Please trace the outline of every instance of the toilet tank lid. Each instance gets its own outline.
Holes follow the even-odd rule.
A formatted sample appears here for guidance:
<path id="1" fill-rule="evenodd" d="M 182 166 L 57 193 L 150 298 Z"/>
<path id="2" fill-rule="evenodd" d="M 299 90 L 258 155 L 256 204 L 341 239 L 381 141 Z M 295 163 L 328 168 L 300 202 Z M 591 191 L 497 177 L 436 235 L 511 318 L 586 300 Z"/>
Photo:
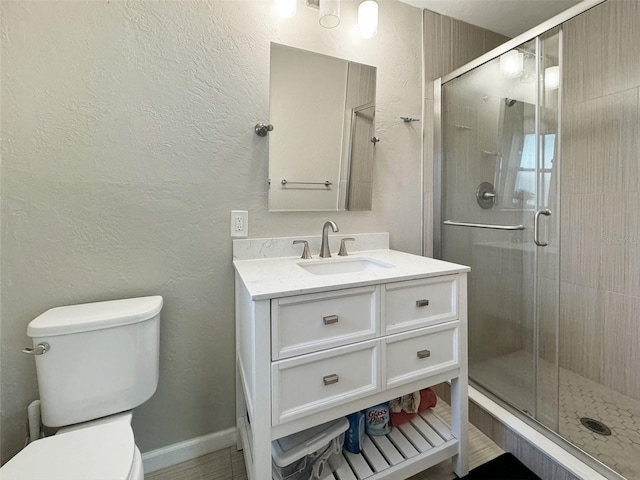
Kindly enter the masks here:
<path id="1" fill-rule="evenodd" d="M 27 329 L 27 336 L 32 337 L 43 337 L 77 333 L 108 328 L 141 322 L 156 316 L 161 311 L 164 299 L 160 296 L 143 297 L 99 302 L 53 308 L 45 312 L 30 322 Z"/>

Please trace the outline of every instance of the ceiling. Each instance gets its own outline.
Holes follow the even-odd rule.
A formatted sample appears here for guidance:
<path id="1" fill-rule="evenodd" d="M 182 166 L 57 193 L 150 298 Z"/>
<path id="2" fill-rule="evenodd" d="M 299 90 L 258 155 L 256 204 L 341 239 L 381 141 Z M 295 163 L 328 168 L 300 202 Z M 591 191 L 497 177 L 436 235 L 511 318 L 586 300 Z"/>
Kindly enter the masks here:
<path id="1" fill-rule="evenodd" d="M 514 37 L 538 25 L 548 19 L 580 2 L 579 0 L 399 0 L 405 3 L 429 10 L 461 20 L 510 37 Z"/>

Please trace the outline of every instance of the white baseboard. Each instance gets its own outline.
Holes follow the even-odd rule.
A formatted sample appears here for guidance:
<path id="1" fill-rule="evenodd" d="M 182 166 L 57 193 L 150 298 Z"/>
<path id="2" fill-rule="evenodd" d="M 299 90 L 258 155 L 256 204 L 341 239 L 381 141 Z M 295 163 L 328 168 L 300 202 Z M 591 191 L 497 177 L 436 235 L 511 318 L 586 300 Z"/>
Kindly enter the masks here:
<path id="1" fill-rule="evenodd" d="M 236 428 L 233 427 L 228 429 L 177 443 L 155 450 L 142 454 L 144 472 L 149 473 L 195 458 L 199 456 L 213 452 L 236 445 Z"/>

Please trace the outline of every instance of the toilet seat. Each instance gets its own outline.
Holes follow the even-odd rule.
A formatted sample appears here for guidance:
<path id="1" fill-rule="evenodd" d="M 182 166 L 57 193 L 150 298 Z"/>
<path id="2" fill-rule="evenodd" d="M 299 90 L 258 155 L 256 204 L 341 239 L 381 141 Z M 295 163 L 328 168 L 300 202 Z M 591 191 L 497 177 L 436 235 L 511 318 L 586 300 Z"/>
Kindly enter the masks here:
<path id="1" fill-rule="evenodd" d="M 42 478 L 49 480 L 133 480 L 138 478 L 139 464 L 134 469 L 134 458 L 137 449 L 135 445 L 133 433 L 129 424 L 125 422 L 113 422 L 79 429 L 52 436 L 33 442 L 20 452 L 0 469 L 0 477 L 4 480 L 20 480 Z"/>

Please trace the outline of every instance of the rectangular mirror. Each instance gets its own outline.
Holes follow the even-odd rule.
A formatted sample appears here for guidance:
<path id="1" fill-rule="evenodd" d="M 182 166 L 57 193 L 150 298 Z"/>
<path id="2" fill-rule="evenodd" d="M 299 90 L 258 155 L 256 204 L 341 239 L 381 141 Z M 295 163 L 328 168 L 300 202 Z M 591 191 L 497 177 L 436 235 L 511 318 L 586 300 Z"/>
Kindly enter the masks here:
<path id="1" fill-rule="evenodd" d="M 270 122 L 274 128 L 269 134 L 269 211 L 316 211 L 371 210 L 373 170 L 376 68 L 369 66 L 278 44 L 271 42 L 270 81 Z"/>

